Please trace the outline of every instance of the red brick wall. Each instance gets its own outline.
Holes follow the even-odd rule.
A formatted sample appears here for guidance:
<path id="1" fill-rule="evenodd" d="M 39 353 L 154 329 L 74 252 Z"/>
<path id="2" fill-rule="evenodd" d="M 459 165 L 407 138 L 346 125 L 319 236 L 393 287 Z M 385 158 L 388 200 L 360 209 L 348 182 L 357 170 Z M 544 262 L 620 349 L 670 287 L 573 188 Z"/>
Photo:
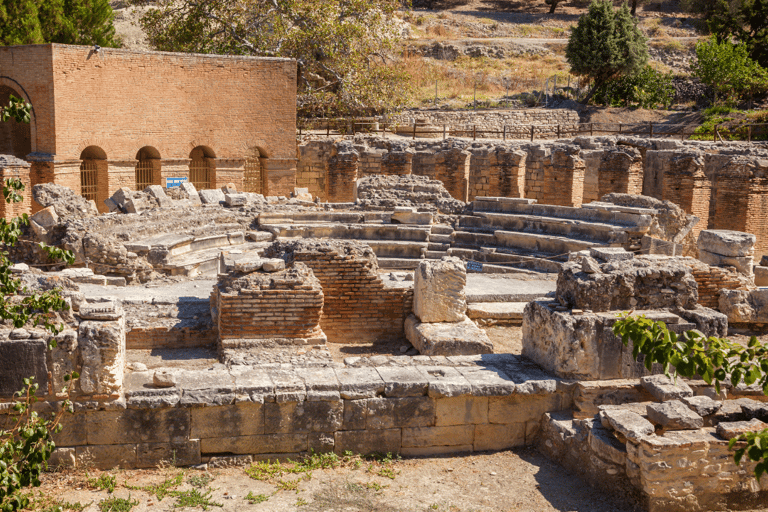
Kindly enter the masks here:
<path id="1" fill-rule="evenodd" d="M 19 216 L 24 213 L 31 213 L 31 197 L 30 174 L 30 168 L 21 166 L 5 167 L 0 166 L 0 183 L 4 184 L 6 180 L 15 178 L 20 180 L 25 185 L 25 189 L 22 193 L 23 201 L 16 203 L 7 203 L 1 195 L 0 197 L 0 218 L 4 218 L 8 219 Z"/>

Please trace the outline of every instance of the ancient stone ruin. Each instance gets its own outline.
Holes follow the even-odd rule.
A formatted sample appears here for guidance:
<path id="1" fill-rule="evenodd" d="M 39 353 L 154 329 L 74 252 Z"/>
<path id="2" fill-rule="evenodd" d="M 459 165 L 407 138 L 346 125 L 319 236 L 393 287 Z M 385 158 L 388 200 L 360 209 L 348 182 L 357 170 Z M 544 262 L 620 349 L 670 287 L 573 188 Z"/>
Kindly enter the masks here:
<path id="1" fill-rule="evenodd" d="M 384 139 L 359 136 L 338 141 L 316 140 L 300 144 L 293 191 L 277 197 L 244 190 L 235 181 L 214 187 L 118 187 L 99 206 L 59 184 L 36 184 L 31 191 L 37 210 L 12 253 L 14 275 L 33 293 L 58 288 L 71 308 L 55 316 L 65 327 L 52 351 L 46 348 L 52 334 L 34 325 L 0 327 L 0 401 L 8 404 L 26 376 L 40 382 L 40 411 L 54 410 L 63 398 L 59 392 L 69 371 L 81 373 L 71 393 L 76 412 L 64 417 L 52 465 L 145 468 L 173 459 L 176 464 L 219 466 L 298 457 L 311 452 L 397 452 L 405 456 L 441 455 L 532 446 L 597 486 L 622 489 L 650 511 L 750 508 L 765 502 L 766 492 L 753 475 L 754 464 L 734 465 L 727 441 L 741 432 L 767 428 L 768 400 L 755 386 L 725 386 L 720 394 L 700 380 L 668 380 L 658 366 L 649 371 L 611 331 L 619 313 L 630 312 L 663 322 L 677 334 L 694 329 L 719 338 L 747 329 L 761 333 L 768 321 L 768 264 L 762 188 L 767 150 L 736 145 L 600 137 L 524 143 Z M 49 260 L 38 241 L 74 251 L 76 262 L 71 268 Z M 3 172 L 24 174 L 26 167 L 10 159 L 0 162 Z M 516 333 L 520 345 L 510 345 L 505 337 Z"/>

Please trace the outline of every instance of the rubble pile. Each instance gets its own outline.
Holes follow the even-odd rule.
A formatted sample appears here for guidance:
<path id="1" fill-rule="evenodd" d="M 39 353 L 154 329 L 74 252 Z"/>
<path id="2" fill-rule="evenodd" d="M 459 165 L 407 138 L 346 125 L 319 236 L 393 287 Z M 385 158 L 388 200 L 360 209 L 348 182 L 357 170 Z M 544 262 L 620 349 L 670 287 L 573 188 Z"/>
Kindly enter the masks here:
<path id="1" fill-rule="evenodd" d="M 407 175 L 374 175 L 363 178 L 358 181 L 356 201 L 362 208 L 378 208 L 417 207 L 421 209 L 431 206 L 436 210 L 445 214 L 461 214 L 465 208 L 465 203 L 452 198 L 441 181 L 429 179 L 427 176 Z"/>

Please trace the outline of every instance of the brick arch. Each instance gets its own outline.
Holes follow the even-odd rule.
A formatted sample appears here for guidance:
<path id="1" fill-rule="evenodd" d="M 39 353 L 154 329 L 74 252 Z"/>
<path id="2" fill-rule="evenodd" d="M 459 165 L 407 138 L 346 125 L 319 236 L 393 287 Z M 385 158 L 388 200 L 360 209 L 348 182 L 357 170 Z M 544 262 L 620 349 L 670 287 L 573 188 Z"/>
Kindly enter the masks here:
<path id="1" fill-rule="evenodd" d="M 22 85 L 9 77 L 0 76 L 0 93 L 4 89 L 9 89 L 14 96 L 19 97 L 26 102 L 32 104 L 30 97 Z M 37 122 L 36 113 L 33 106 L 30 116 L 30 122 L 26 130 L 29 134 L 23 134 L 24 138 L 28 140 L 28 144 L 29 154 L 37 151 Z M 16 156 L 19 158 L 26 159 L 27 154 L 25 150 L 18 149 Z M 11 130 L 12 125 L 9 124 L 5 129 Z M 19 154 L 24 151 L 26 154 Z"/>
<path id="2" fill-rule="evenodd" d="M 197 189 L 216 188 L 216 153 L 209 145 L 197 145 L 190 150 L 189 157 L 190 161 L 189 166 L 189 181 L 194 184 Z"/>
<path id="3" fill-rule="evenodd" d="M 80 159 L 83 151 L 90 147 L 98 147 L 108 155 L 114 159 L 115 155 L 120 153 L 115 147 L 114 143 L 107 139 L 97 138 L 91 138 L 80 141 L 77 145 L 73 154 L 74 158 Z"/>

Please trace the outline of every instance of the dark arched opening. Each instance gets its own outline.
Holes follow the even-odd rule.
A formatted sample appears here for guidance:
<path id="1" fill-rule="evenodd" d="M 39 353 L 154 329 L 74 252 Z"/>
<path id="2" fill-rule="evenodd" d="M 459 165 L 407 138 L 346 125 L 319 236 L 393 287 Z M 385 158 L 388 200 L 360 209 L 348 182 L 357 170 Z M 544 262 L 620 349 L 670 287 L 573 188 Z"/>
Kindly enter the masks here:
<path id="1" fill-rule="evenodd" d="M 103 186 L 106 180 L 108 169 L 107 160 L 107 156 L 102 148 L 95 146 L 89 146 L 82 151 L 80 158 L 81 162 L 80 169 L 80 174 L 81 188 L 80 193 L 85 199 L 95 201 L 98 207 L 99 201 L 101 195 L 106 196 L 106 190 L 102 190 Z"/>
<path id="2" fill-rule="evenodd" d="M 15 119 L 10 119 L 5 123 L 0 122 L 0 154 L 7 154 L 12 155 L 18 158 L 25 159 L 28 154 L 32 152 L 31 135 L 31 130 L 30 123 L 18 123 Z M 17 98 L 24 98 L 21 94 L 9 87 L 4 85 L 0 85 L 0 107 L 8 105 L 11 94 Z"/>
<path id="3" fill-rule="evenodd" d="M 136 157 L 137 163 L 135 171 L 135 186 L 136 190 L 142 190 L 151 185 L 161 185 L 161 157 L 159 152 L 156 148 L 149 146 L 145 146 L 138 151 Z"/>
<path id="4" fill-rule="evenodd" d="M 189 176 L 189 180 L 198 190 L 215 188 L 215 154 L 212 149 L 206 146 L 197 146 L 190 152 Z"/>

